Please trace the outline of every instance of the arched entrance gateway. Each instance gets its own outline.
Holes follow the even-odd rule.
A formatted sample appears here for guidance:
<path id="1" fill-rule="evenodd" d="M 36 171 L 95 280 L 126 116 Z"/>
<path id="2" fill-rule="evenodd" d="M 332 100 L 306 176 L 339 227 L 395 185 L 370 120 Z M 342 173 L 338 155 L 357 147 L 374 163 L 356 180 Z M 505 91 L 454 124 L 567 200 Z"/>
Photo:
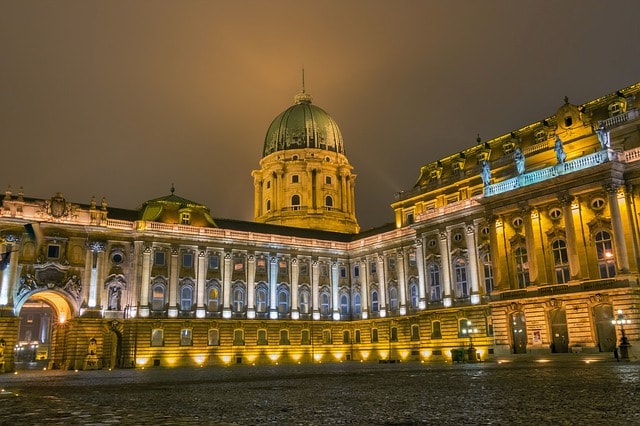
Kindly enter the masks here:
<path id="1" fill-rule="evenodd" d="M 18 334 L 14 355 L 15 369 L 69 368 L 65 351 L 65 342 L 70 325 L 77 313 L 74 302 L 69 300 L 62 292 L 46 288 L 33 290 L 22 294 L 16 303 L 15 310 L 19 319 Z"/>

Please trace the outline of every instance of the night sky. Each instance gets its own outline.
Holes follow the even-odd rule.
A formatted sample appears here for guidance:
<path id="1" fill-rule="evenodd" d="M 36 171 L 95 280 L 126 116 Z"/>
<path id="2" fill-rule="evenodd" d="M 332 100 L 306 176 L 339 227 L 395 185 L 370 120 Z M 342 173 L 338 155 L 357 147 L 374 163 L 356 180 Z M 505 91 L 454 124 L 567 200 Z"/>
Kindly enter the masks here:
<path id="1" fill-rule="evenodd" d="M 396 192 L 412 188 L 417 179 L 420 166 L 474 145 L 478 132 L 485 141 L 555 114 L 566 95 L 573 104 L 580 104 L 640 81 L 640 1 L 549 1 L 259 1 L 5 1 L 0 2 L 0 137 L 1 143 L 0 190 L 10 184 L 15 194 L 22 185 L 26 197 L 49 198 L 59 191 L 73 203 L 88 203 L 93 195 L 106 198 L 110 206 L 134 209 L 145 201 L 169 194 L 172 182 L 178 195 L 209 206 L 214 216 L 252 221 L 254 196 L 251 171 L 259 167 L 265 134 L 271 121 L 292 103 L 301 86 L 301 68 L 305 69 L 306 92 L 337 121 L 343 135 L 346 152 L 356 174 L 356 212 L 362 230 L 394 221 L 390 205 Z"/>

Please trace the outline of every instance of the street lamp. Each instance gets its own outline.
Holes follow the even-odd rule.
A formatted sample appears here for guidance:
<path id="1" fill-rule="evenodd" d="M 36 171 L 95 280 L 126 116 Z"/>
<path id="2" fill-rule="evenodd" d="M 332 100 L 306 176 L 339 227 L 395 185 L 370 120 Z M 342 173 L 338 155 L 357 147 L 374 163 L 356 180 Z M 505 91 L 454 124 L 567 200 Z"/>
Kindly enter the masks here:
<path id="1" fill-rule="evenodd" d="M 617 318 L 612 320 L 612 324 L 616 325 L 620 325 L 621 336 L 619 348 L 620 352 L 620 359 L 628 361 L 629 359 L 629 349 L 630 345 L 626 336 L 624 328 L 624 324 L 629 324 L 632 322 L 629 320 L 624 318 L 623 312 L 620 308 L 617 312 Z"/>

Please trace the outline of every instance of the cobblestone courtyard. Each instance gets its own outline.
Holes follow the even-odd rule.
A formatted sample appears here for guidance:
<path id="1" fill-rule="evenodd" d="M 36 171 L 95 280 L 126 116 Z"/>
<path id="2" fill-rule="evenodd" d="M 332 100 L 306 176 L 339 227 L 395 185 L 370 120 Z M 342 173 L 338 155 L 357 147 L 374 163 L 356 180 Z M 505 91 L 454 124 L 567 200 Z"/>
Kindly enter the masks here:
<path id="1" fill-rule="evenodd" d="M 382 425 L 427 424 L 441 425 L 506 424 L 605 424 L 609 425 L 640 424 L 640 363 L 617 363 L 607 358 L 567 357 L 550 356 L 548 363 L 530 359 L 504 363 L 493 362 L 474 364 L 369 364 L 351 363 L 259 366 L 235 365 L 224 368 L 119 370 L 107 371 L 21 371 L 17 374 L 1 374 L 0 423 L 10 425 L 37 424 L 216 424 L 260 425 L 267 424 L 321 425 L 330 424 Z"/>

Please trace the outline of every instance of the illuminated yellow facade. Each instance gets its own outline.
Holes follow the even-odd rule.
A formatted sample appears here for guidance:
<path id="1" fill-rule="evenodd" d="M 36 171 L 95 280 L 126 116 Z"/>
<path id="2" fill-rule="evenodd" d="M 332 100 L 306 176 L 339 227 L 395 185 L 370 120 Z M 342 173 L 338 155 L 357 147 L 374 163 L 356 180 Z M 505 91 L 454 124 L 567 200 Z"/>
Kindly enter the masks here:
<path id="1" fill-rule="evenodd" d="M 485 360 L 519 353 L 612 352 L 624 333 L 631 343 L 631 358 L 640 344 L 640 290 L 638 286 L 640 239 L 638 212 L 640 168 L 640 83 L 576 106 L 566 100 L 554 114 L 541 120 L 421 167 L 416 186 L 395 196 L 395 225 L 359 233 L 353 202 L 353 177 L 336 124 L 303 93 L 297 96 L 295 105 L 276 118 L 267 133 L 260 170 L 254 171 L 256 222 L 213 218 L 206 206 L 171 194 L 145 202 L 135 211 L 112 208 L 105 201 L 74 204 L 59 193 L 45 200 L 31 198 L 7 188 L 0 213 L 3 248 L 0 288 L 0 371 L 7 372 L 33 361 L 49 368 L 79 369 L 353 361 L 372 362 Z M 294 131 L 299 114 L 314 116 L 308 132 Z"/>

